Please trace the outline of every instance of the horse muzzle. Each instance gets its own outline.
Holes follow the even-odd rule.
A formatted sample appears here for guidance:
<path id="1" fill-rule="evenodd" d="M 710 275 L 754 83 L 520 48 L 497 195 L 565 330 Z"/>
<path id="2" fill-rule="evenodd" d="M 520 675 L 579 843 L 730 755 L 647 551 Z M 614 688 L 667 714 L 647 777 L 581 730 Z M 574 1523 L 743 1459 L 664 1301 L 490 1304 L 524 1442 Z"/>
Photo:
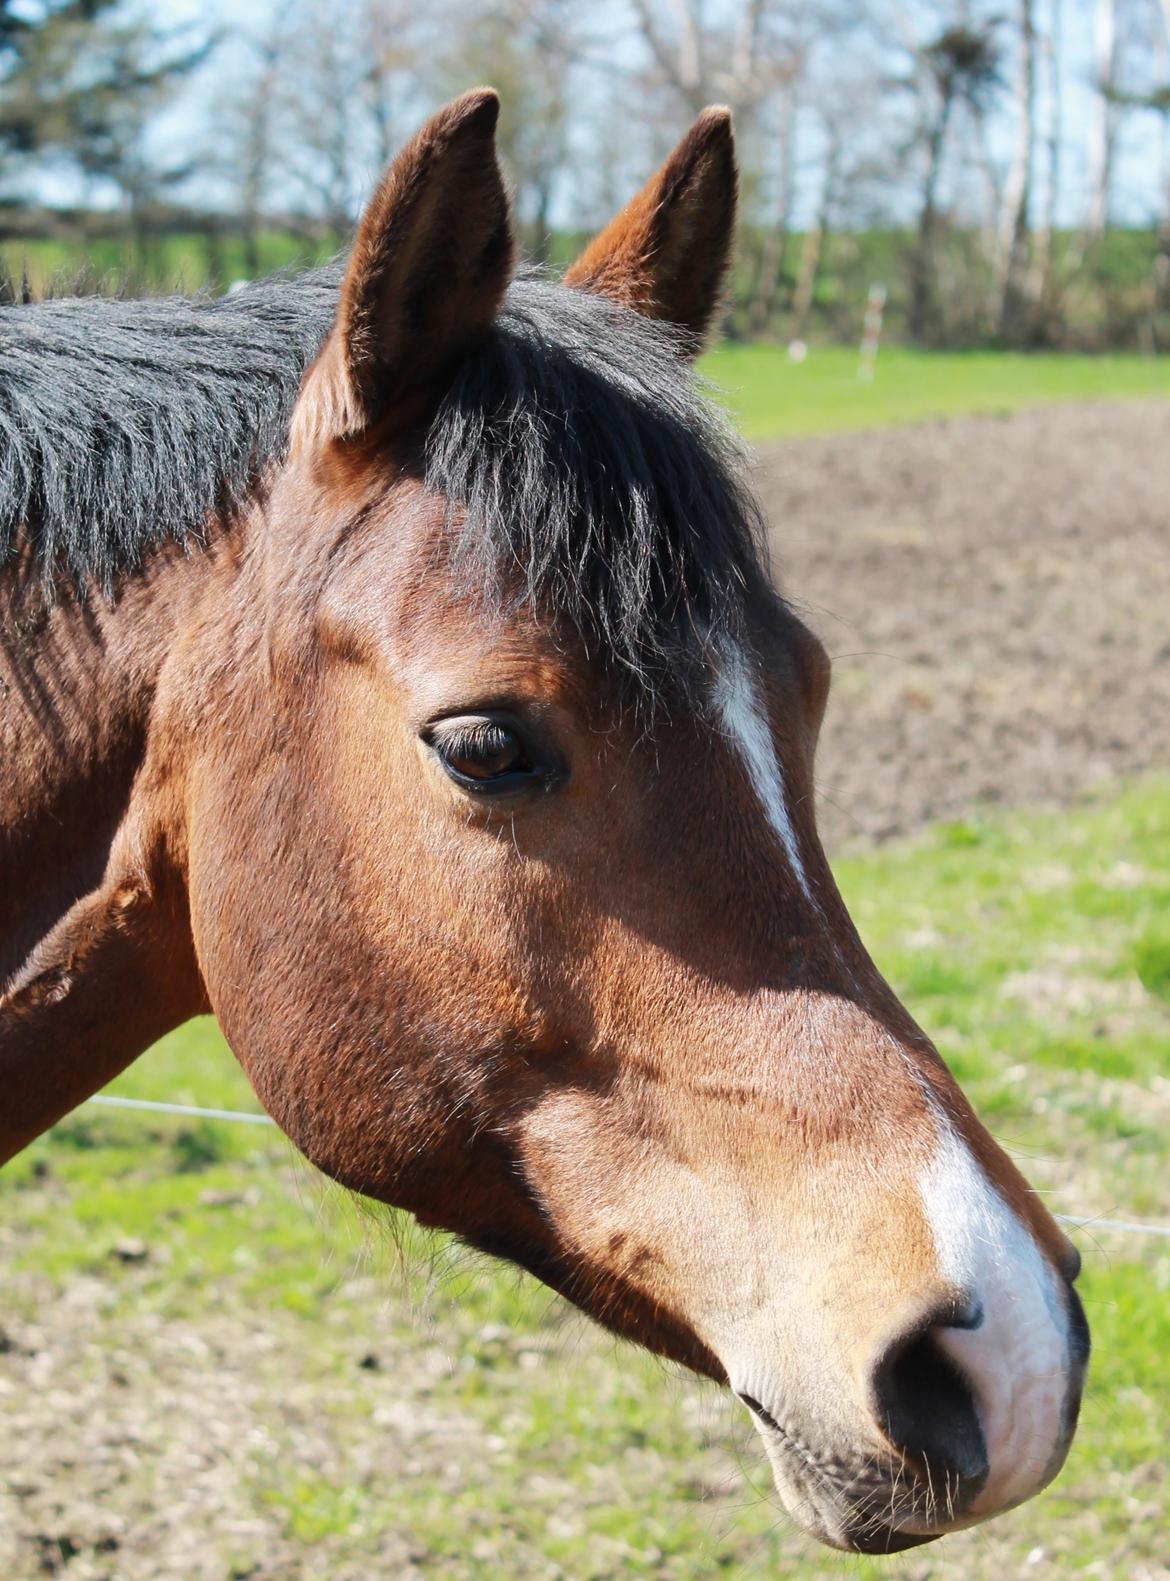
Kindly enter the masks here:
<path id="1" fill-rule="evenodd" d="M 875 1353 L 849 1426 L 840 1409 L 828 1412 L 834 1426 L 814 1422 L 817 1412 L 798 1412 L 795 1395 L 778 1387 L 763 1368 L 732 1376 L 732 1387 L 752 1413 L 765 1444 L 779 1494 L 792 1518 L 818 1540 L 842 1550 L 871 1554 L 895 1553 L 979 1522 L 1017 1505 L 1047 1486 L 1063 1465 L 1074 1433 L 1089 1353 L 1088 1327 L 1072 1282 L 1062 1281 L 1056 1307 L 1038 1299 L 1044 1292 L 1020 1290 L 1013 1309 L 992 1319 L 978 1300 L 950 1304 L 906 1327 Z"/>

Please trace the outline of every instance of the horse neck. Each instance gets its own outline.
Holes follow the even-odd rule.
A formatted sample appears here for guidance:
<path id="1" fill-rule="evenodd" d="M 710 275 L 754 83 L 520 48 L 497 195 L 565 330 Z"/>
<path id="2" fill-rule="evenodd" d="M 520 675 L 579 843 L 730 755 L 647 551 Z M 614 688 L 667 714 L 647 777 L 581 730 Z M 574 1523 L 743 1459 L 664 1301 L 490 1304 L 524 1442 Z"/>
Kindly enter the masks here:
<path id="1" fill-rule="evenodd" d="M 158 552 L 140 575 L 127 579 L 116 597 L 46 597 L 27 559 L 0 574 L 0 936 L 0 1162 L 112 1077 L 161 1034 L 204 1007 L 186 914 L 178 792 L 162 796 L 149 771 L 160 679 L 225 569 L 225 555 L 211 551 L 189 556 L 174 548 Z"/>

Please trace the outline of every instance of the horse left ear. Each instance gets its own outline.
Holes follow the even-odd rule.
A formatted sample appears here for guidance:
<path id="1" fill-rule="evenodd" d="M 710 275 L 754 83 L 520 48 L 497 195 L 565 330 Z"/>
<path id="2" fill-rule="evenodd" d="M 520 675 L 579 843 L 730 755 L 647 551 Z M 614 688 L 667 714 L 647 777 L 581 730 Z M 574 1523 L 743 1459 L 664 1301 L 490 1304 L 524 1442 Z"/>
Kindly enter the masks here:
<path id="1" fill-rule="evenodd" d="M 565 284 L 609 297 L 683 329 L 693 355 L 700 351 L 718 313 L 731 259 L 737 196 L 737 172 L 730 110 L 716 105 L 705 110 L 659 171 L 587 248 L 564 276 Z"/>
<path id="2" fill-rule="evenodd" d="M 343 280 L 335 326 L 307 379 L 293 423 L 293 437 L 342 438 L 360 433 L 389 408 L 408 409 L 437 390 L 462 349 L 489 328 L 503 300 L 514 266 L 510 206 L 494 148 L 500 100 L 491 88 L 479 88 L 465 94 L 428 120 L 388 168 L 362 219 Z"/>

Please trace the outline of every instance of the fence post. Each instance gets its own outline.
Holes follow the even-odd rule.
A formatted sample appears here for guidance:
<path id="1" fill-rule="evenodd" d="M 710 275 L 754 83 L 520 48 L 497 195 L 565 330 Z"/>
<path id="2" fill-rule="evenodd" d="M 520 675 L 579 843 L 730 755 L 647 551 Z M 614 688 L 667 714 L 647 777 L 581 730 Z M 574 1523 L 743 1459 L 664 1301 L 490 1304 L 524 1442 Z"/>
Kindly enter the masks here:
<path id="1" fill-rule="evenodd" d="M 869 288 L 859 360 L 858 377 L 862 382 L 873 382 L 887 292 L 885 283 L 875 282 Z"/>

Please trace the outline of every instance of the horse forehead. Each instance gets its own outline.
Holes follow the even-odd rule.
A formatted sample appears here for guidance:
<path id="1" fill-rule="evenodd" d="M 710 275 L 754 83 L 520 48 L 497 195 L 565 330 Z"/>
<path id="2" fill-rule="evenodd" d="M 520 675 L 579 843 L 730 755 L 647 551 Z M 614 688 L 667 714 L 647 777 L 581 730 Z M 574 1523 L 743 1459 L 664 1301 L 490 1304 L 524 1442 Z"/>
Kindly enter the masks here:
<path id="1" fill-rule="evenodd" d="M 624 710 L 614 707 L 618 690 L 601 654 L 590 654 L 586 640 L 566 622 L 542 617 L 527 603 L 498 603 L 481 589 L 469 588 L 444 548 L 458 524 L 458 509 L 415 479 L 403 477 L 393 492 L 394 531 L 388 535 L 395 566 L 385 591 L 392 664 L 407 683 L 419 718 L 466 705 L 507 701 L 561 707 L 610 736 L 626 737 Z M 788 782 L 798 729 L 786 727 L 787 710 L 782 707 L 779 725 L 770 705 L 796 691 L 803 650 L 786 622 L 758 633 L 772 662 L 763 663 L 754 642 L 705 640 L 706 657 L 687 687 L 666 687 L 631 733 L 661 760 L 672 737 L 691 751 L 698 735 L 737 761 L 806 894 L 808 883 L 788 803 L 797 786 Z"/>
<path id="2" fill-rule="evenodd" d="M 585 660 L 575 660 L 548 632 L 522 616 L 509 618 L 472 606 L 469 600 L 451 600 L 418 609 L 399 626 L 396 643 L 399 679 L 407 687 L 410 711 L 420 719 L 433 718 L 467 707 L 524 704 L 539 710 L 554 708 L 588 716 L 596 702 Z"/>
<path id="3" fill-rule="evenodd" d="M 338 556 L 338 568 L 326 597 L 330 617 L 342 632 L 356 631 L 361 645 L 407 693 L 409 710 L 422 718 L 479 702 L 562 700 L 582 691 L 582 666 L 527 609 L 498 609 L 482 590 L 466 586 L 443 554 L 443 524 L 436 505 L 424 497 L 411 502 L 407 492 L 407 509 L 392 501 L 366 523 L 351 553 Z"/>

